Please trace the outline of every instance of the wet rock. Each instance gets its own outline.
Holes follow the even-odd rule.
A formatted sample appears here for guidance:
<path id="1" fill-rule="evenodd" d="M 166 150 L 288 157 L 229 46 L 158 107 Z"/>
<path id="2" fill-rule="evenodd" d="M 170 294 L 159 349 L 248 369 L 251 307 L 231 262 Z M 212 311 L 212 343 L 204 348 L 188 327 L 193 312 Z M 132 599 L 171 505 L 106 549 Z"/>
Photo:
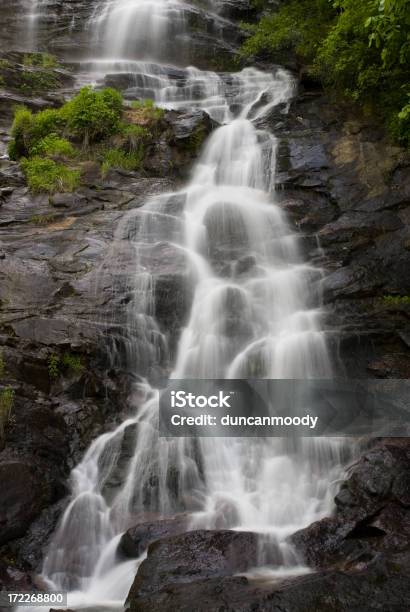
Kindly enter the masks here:
<path id="1" fill-rule="evenodd" d="M 160 592 L 164 587 L 169 588 L 170 585 L 182 585 L 188 582 L 199 581 L 217 577 L 221 578 L 243 572 L 256 563 L 257 555 L 257 534 L 246 532 L 218 531 L 194 531 L 186 534 L 174 536 L 155 542 L 149 546 L 147 559 L 141 564 L 125 605 L 131 610 L 139 610 L 138 600 L 152 593 Z"/>
<path id="2" fill-rule="evenodd" d="M 139 524 L 129 529 L 122 537 L 119 546 L 119 550 L 128 557 L 135 558 L 139 557 L 148 547 L 151 543 L 164 538 L 184 533 L 188 530 L 188 519 L 187 515 L 178 515 L 172 518 L 163 519 L 152 522 L 146 522 Z"/>
<path id="3" fill-rule="evenodd" d="M 357 567 L 360 563 L 387 557 L 395 552 L 407 550 L 410 533 L 410 480 L 409 476 L 410 458 L 410 445 L 407 438 L 389 440 L 376 444 L 352 467 L 350 475 L 343 483 L 335 499 L 337 509 L 335 516 L 321 520 L 294 534 L 291 539 L 310 565 L 321 568 L 332 566 L 348 568 Z"/>
<path id="4" fill-rule="evenodd" d="M 49 503 L 52 496 L 48 486 L 44 481 L 40 470 L 34 466 L 20 461 L 15 460 L 0 463 L 0 485 L 3 491 L 0 503 L 0 523 L 1 527 L 0 540 L 0 546 L 12 539 L 23 536 L 28 527 L 36 515 Z"/>

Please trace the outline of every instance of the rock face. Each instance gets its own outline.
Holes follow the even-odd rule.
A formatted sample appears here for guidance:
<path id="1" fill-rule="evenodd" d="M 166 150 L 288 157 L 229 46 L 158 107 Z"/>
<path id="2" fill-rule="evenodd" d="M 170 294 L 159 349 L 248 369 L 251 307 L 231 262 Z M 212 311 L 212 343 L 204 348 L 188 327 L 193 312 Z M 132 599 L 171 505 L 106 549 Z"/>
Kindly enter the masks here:
<path id="1" fill-rule="evenodd" d="M 190 304 L 186 289 L 186 261 L 167 240 L 157 241 L 143 256 L 149 258 L 156 287 L 154 308 L 158 326 L 149 337 L 146 329 L 129 322 L 130 283 L 136 266 L 135 255 L 129 236 L 138 229 L 138 208 L 151 196 L 174 190 L 178 175 L 183 175 L 199 148 L 198 132 L 202 138 L 212 127 L 209 117 L 199 112 L 191 116 L 174 113 L 164 119 L 158 139 L 147 152 L 146 167 L 142 174 L 111 170 L 104 180 L 96 164 L 85 167 L 82 187 L 73 194 L 33 195 L 29 193 L 18 164 L 3 158 L 0 163 L 0 353 L 5 372 L 0 382 L 0 392 L 10 386 L 15 392 L 11 421 L 6 429 L 6 438 L 0 443 L 0 485 L 7 493 L 0 501 L 0 545 L 6 545 L 13 557 L 35 568 L 42 558 L 41 548 L 54 527 L 60 506 L 52 513 L 49 508 L 65 495 L 68 475 L 92 439 L 118 421 L 132 405 L 132 390 L 137 377 L 129 359 L 131 347 L 138 347 L 136 371 L 152 380 L 167 374 L 169 353 L 166 344 L 172 349 Z M 182 212 L 183 198 L 176 198 L 168 203 L 175 214 Z M 178 159 L 177 171 L 167 168 L 168 159 Z M 163 333 L 164 339 L 160 354 L 157 348 Z"/>
<path id="2" fill-rule="evenodd" d="M 245 571 L 257 562 L 257 534 L 246 532 L 218 531 L 194 531 L 186 534 L 170 537 L 157 541 L 149 546 L 147 559 L 141 564 L 127 600 L 126 608 L 132 610 L 156 609 L 156 601 L 163 598 L 164 594 L 169 599 L 169 589 L 184 589 L 187 583 L 202 583 L 217 578 L 219 579 Z M 201 605 L 200 597 L 197 605 Z"/>
<path id="3" fill-rule="evenodd" d="M 326 270 L 322 288 L 329 315 L 329 333 L 337 328 L 339 357 L 347 376 L 362 377 L 369 376 L 407 378 L 410 372 L 409 335 L 410 250 L 410 188 L 410 159 L 408 153 L 392 145 L 377 126 L 354 114 L 353 110 L 341 109 L 329 101 L 323 93 L 306 85 L 301 86 L 299 94 L 292 102 L 288 113 L 279 108 L 273 112 L 268 123 L 280 139 L 278 155 L 278 178 L 281 204 L 288 212 L 301 233 L 301 246 L 306 256 Z"/>
<path id="4" fill-rule="evenodd" d="M 162 519 L 154 521 L 140 523 L 130 529 L 123 535 L 119 545 L 119 551 L 129 558 L 137 558 L 143 554 L 151 543 L 161 539 L 183 533 L 188 531 L 189 526 L 188 517 L 183 514 L 167 519 Z"/>
<path id="5" fill-rule="evenodd" d="M 331 564 L 336 564 L 346 567 L 352 567 L 371 562 L 380 557 L 384 558 L 393 552 L 403 554 L 408 550 L 410 533 L 410 445 L 407 439 L 390 439 L 377 443 L 368 450 L 352 468 L 349 477 L 342 485 L 335 499 L 336 505 L 336 513 L 334 517 L 322 520 L 293 535 L 293 541 L 303 552 L 305 559 L 312 565 L 319 567 Z"/>

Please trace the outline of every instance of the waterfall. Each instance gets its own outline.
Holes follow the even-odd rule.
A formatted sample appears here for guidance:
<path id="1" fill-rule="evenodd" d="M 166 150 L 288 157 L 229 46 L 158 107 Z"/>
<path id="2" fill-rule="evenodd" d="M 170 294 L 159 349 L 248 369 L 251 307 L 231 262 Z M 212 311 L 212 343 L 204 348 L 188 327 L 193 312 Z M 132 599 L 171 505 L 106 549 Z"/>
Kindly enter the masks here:
<path id="1" fill-rule="evenodd" d="M 142 209 L 130 210 L 117 228 L 116 242 L 132 239 L 135 249 L 134 298 L 128 307 L 129 326 L 142 330 L 140 335 L 165 351 L 166 341 L 155 320 L 151 300 L 156 288 L 149 267 L 151 250 L 165 240 L 185 263 L 193 297 L 191 312 L 178 344 L 172 378 L 330 378 L 333 372 L 321 323 L 320 288 L 321 271 L 303 261 L 298 249 L 298 241 L 274 195 L 277 140 L 273 135 L 257 126 L 272 107 L 289 102 L 295 87 L 291 76 L 281 68 L 269 73 L 249 67 L 236 74 L 219 74 L 194 68 L 172 68 L 162 63 L 161 39 L 168 44 L 184 31 L 184 4 L 174 0 L 116 0 L 99 4 L 93 16 L 96 36 L 106 40 L 107 51 L 101 67 L 129 55 L 127 69 L 135 73 L 135 92 L 143 97 L 153 97 L 164 108 L 202 108 L 220 125 L 208 139 L 195 166 L 189 184 L 179 192 L 150 198 Z M 246 529 L 261 533 L 261 564 L 271 562 L 270 548 L 280 552 L 276 570 L 290 574 L 304 570 L 286 539 L 293 532 L 328 514 L 332 504 L 331 483 L 340 473 L 345 445 L 334 439 L 299 440 L 236 438 L 168 439 L 158 437 L 158 390 L 140 383 L 134 413 L 115 430 L 97 437 L 71 475 L 71 499 L 49 547 L 42 573 L 50 588 L 69 590 L 69 608 L 94 604 L 97 609 L 121 609 L 140 560 L 119 561 L 116 550 L 121 534 L 146 511 L 165 517 L 177 512 L 188 512 L 192 527 Z M 130 347 L 130 359 L 138 360 L 138 347 Z M 176 198 L 185 205 L 176 211 Z"/>

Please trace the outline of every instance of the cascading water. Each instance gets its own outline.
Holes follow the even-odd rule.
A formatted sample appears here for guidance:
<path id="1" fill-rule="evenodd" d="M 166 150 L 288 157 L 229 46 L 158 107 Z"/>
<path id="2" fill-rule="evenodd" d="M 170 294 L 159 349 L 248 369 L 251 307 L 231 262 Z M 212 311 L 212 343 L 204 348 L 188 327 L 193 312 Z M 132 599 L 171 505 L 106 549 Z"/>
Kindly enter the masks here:
<path id="1" fill-rule="evenodd" d="M 156 323 L 151 300 L 155 287 L 149 268 L 150 250 L 165 241 L 184 259 L 192 287 L 193 298 L 190 316 L 179 340 L 172 378 L 330 378 L 330 360 L 320 322 L 320 271 L 302 261 L 296 239 L 273 195 L 276 143 L 273 135 L 255 126 L 273 106 L 289 101 L 293 91 L 292 77 L 281 69 L 272 74 L 248 68 L 237 74 L 220 74 L 193 69 L 170 69 L 154 62 L 155 41 L 166 36 L 181 19 L 181 2 L 116 0 L 99 6 L 98 28 L 115 28 L 119 47 L 111 49 L 113 58 L 144 31 L 152 36 L 147 60 L 135 62 L 137 94 L 154 97 L 163 107 L 203 108 L 221 126 L 212 133 L 196 165 L 189 186 L 180 192 L 151 198 L 142 209 L 129 211 L 116 231 L 116 243 L 132 238 L 135 248 L 134 300 L 129 304 L 129 326 L 139 327 L 163 352 L 166 342 Z M 121 609 L 139 561 L 119 562 L 116 553 L 121 533 L 147 511 L 166 516 L 182 511 L 190 514 L 192 527 L 248 529 L 261 533 L 261 564 L 275 562 L 277 571 L 290 573 L 300 570 L 296 556 L 285 540 L 289 534 L 328 513 L 331 506 L 330 484 L 340 473 L 344 447 L 338 440 L 228 439 L 224 438 L 168 439 L 158 437 L 158 390 L 140 384 L 136 413 L 115 430 L 96 439 L 71 475 L 72 496 L 45 558 L 42 575 L 52 589 L 69 589 L 69 606 L 97 605 L 99 609 Z M 175 199 L 184 203 L 183 211 L 176 210 Z"/>

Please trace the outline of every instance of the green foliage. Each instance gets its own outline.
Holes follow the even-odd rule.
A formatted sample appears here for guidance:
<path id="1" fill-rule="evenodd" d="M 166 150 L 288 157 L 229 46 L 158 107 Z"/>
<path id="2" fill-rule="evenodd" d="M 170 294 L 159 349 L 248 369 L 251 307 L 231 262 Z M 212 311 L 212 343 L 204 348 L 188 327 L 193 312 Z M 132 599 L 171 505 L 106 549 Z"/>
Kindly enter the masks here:
<path id="1" fill-rule="evenodd" d="M 136 111 L 137 111 L 141 114 L 141 118 L 147 121 L 158 121 L 162 119 L 165 113 L 164 109 L 155 106 L 153 99 L 142 100 L 132 101 L 131 108 Z"/>
<path id="2" fill-rule="evenodd" d="M 383 296 L 383 303 L 389 306 L 410 306 L 410 296 L 406 295 L 405 296 L 391 295 L 387 295 Z"/>
<path id="3" fill-rule="evenodd" d="M 60 373 L 60 359 L 56 354 L 52 353 L 48 358 L 47 364 L 48 366 L 48 372 L 50 379 L 57 379 Z"/>
<path id="4" fill-rule="evenodd" d="M 128 150 L 132 151 L 138 149 L 150 135 L 149 131 L 145 128 L 139 125 L 133 124 L 123 124 L 121 130 L 121 134 L 126 137 L 126 146 Z"/>
<path id="5" fill-rule="evenodd" d="M 0 391 L 0 440 L 4 439 L 5 429 L 10 420 L 11 414 L 12 409 L 14 404 L 14 399 L 15 391 L 10 387 L 6 387 Z"/>
<path id="6" fill-rule="evenodd" d="M 119 131 L 122 112 L 122 97 L 120 93 L 113 89 L 106 89 L 99 92 L 94 90 L 90 87 L 85 87 L 80 90 L 78 95 L 63 106 L 60 112 L 70 133 L 81 139 L 84 145 L 87 146 L 91 143 L 96 142 Z"/>
<path id="7" fill-rule="evenodd" d="M 35 69 L 37 70 L 26 70 L 22 72 L 20 78 L 21 80 L 19 88 L 22 92 L 27 94 L 41 92 L 56 89 L 59 85 L 59 80 L 57 76 L 53 71 L 49 70 Z"/>
<path id="8" fill-rule="evenodd" d="M 23 55 L 23 65 L 28 66 L 40 67 L 45 68 L 55 68 L 59 66 L 58 61 L 56 57 L 48 53 L 31 53 Z"/>
<path id="9" fill-rule="evenodd" d="M 242 50 L 245 55 L 260 53 L 276 54 L 285 49 L 293 49 L 301 60 L 309 65 L 311 74 L 320 79 L 325 86 L 339 95 L 351 99 L 381 115 L 394 137 L 404 145 L 410 145 L 410 111 L 409 107 L 410 83 L 410 0 L 367 0 L 363 2 L 356 0 L 288 0 L 276 12 L 266 14 L 257 26 L 248 26 L 250 34 Z M 267 7 L 267 2 L 258 0 L 259 4 Z"/>
<path id="10" fill-rule="evenodd" d="M 43 139 L 47 137 L 51 134 L 56 134 L 63 129 L 64 123 L 59 111 L 54 109 L 47 109 L 34 114 L 26 106 L 18 106 L 15 110 L 11 132 L 12 140 L 9 146 L 9 154 L 12 159 L 17 159 L 30 156 L 33 150 L 39 143 Z"/>
<path id="11" fill-rule="evenodd" d="M 23 106 L 16 107 L 11 133 L 12 139 L 9 145 L 9 154 L 11 159 L 20 160 L 30 189 L 35 192 L 46 192 L 50 193 L 72 191 L 79 185 L 81 173 L 79 169 L 63 164 L 61 158 L 73 158 L 81 154 L 75 146 L 75 138 L 87 146 L 92 144 L 95 148 L 87 151 L 87 157 L 101 158 L 103 174 L 113 167 L 129 170 L 137 170 L 143 161 L 145 140 L 150 137 L 149 131 L 142 125 L 123 121 L 123 100 L 121 94 L 112 88 L 96 91 L 89 87 L 85 87 L 71 100 L 59 109 L 48 109 L 35 113 Z M 152 117 L 162 116 L 162 110 L 154 107 L 153 103 L 147 102 L 137 108 Z M 33 223 L 41 224 L 49 222 L 38 216 L 32 219 Z M 81 159 L 85 159 L 84 150 Z M 70 136 L 74 143 L 69 141 Z"/>
<path id="12" fill-rule="evenodd" d="M 37 144 L 32 147 L 31 152 L 34 156 L 40 156 L 42 155 L 50 157 L 56 156 L 71 157 L 75 156 L 76 152 L 72 144 L 67 139 L 59 137 L 57 134 L 51 134 L 40 140 Z"/>
<path id="13" fill-rule="evenodd" d="M 48 215 L 35 215 L 31 217 L 29 221 L 34 224 L 37 225 L 42 226 L 47 225 L 54 222 L 56 218 L 54 214 L 50 214 Z"/>
<path id="14" fill-rule="evenodd" d="M 78 374 L 83 372 L 85 368 L 80 356 L 74 355 L 70 353 L 65 353 L 63 356 L 62 362 L 65 367 L 70 370 L 74 373 Z"/>
<path id="15" fill-rule="evenodd" d="M 104 177 L 110 168 L 119 168 L 124 170 L 133 171 L 138 170 L 140 167 L 144 157 L 144 149 L 142 145 L 139 146 L 130 151 L 124 151 L 123 149 L 117 148 L 108 149 L 103 152 L 101 170 Z"/>
<path id="16" fill-rule="evenodd" d="M 23 160 L 21 165 L 29 186 L 32 191 L 36 193 L 47 192 L 45 193 L 66 192 L 71 192 L 79 185 L 81 173 L 79 170 L 69 168 L 64 165 L 47 158 L 35 157 Z"/>
<path id="17" fill-rule="evenodd" d="M 291 0 L 283 4 L 278 11 L 264 15 L 258 25 L 244 26 L 252 35 L 244 44 L 242 51 L 245 55 L 251 55 L 262 52 L 273 53 L 287 49 L 294 49 L 296 53 L 310 60 L 314 57 L 318 46 L 323 38 L 327 33 L 336 14 L 329 0 Z M 258 4 L 260 9 L 264 3 L 261 0 Z"/>
<path id="18" fill-rule="evenodd" d="M 80 356 L 70 353 L 66 352 L 61 358 L 53 352 L 48 359 L 48 371 L 50 379 L 57 379 L 60 375 L 64 368 L 69 371 L 75 374 L 80 374 L 86 369 Z"/>

